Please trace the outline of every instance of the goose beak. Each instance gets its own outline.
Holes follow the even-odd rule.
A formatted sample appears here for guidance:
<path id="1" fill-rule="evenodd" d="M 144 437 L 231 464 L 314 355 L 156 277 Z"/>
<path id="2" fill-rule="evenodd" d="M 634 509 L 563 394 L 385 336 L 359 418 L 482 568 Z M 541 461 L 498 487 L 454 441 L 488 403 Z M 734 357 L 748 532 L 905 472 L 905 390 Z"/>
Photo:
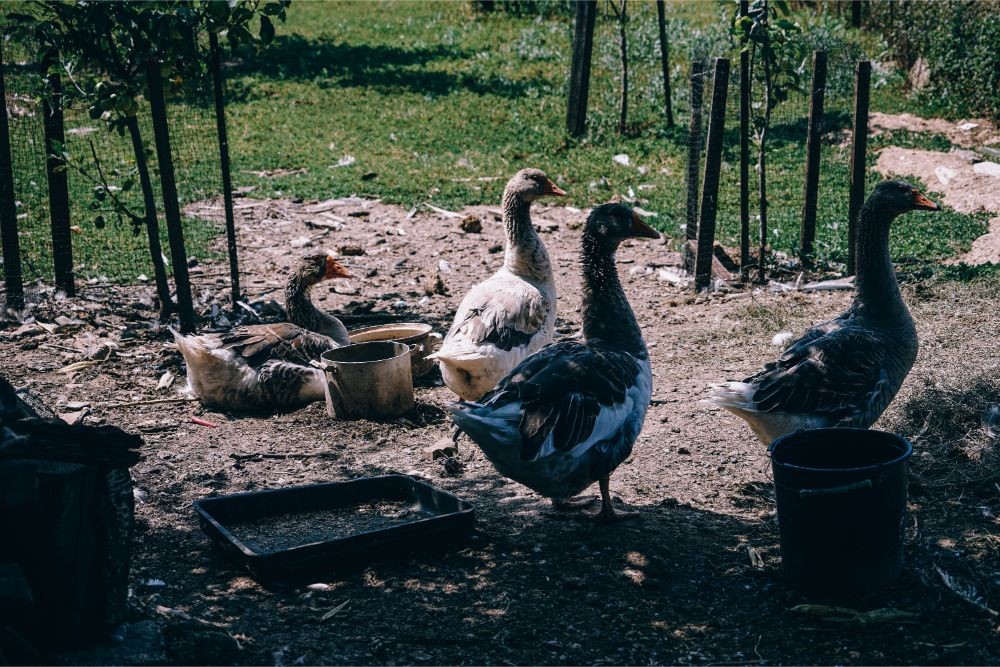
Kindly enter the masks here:
<path id="1" fill-rule="evenodd" d="M 328 256 L 326 260 L 326 270 L 324 276 L 325 279 L 341 278 L 349 278 L 353 277 L 343 266 L 332 257 Z"/>
<path id="2" fill-rule="evenodd" d="M 632 237 L 642 237 L 654 239 L 659 239 L 661 235 L 647 224 L 637 213 L 632 212 L 632 224 L 630 228 L 630 233 Z"/>
<path id="3" fill-rule="evenodd" d="M 914 193 L 913 208 L 919 210 L 938 211 L 940 210 L 940 206 L 918 191 Z"/>
<path id="4" fill-rule="evenodd" d="M 556 196 L 566 196 L 566 192 L 556 185 L 550 180 L 548 180 L 543 191 L 543 195 Z"/>

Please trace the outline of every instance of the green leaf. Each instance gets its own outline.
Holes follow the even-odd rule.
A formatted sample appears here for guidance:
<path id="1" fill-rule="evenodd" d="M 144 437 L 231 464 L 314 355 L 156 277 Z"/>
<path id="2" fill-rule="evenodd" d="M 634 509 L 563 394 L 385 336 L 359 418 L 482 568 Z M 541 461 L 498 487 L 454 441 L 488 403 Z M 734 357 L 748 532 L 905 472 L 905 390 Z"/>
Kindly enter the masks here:
<path id="1" fill-rule="evenodd" d="M 259 36 L 262 43 L 266 45 L 272 41 L 275 35 L 275 29 L 270 19 L 263 14 L 260 18 L 260 27 Z"/>

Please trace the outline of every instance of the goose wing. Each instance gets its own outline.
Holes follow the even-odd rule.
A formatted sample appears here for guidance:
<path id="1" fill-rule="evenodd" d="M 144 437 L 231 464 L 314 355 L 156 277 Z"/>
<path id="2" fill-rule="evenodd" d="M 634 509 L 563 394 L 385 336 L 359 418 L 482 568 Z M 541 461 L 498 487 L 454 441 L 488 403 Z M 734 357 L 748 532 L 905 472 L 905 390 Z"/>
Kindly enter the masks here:
<path id="1" fill-rule="evenodd" d="M 574 453 L 613 436 L 629 419 L 641 398 L 639 362 L 630 355 L 610 350 L 598 344 L 587 345 L 574 341 L 563 341 L 547 346 L 523 362 L 481 400 L 488 409 L 501 411 L 512 404 L 519 404 L 520 419 L 518 426 L 522 460 L 536 460 L 556 451 Z"/>
<path id="2" fill-rule="evenodd" d="M 877 331 L 853 324 L 848 320 L 835 320 L 810 330 L 791 345 L 777 361 L 767 364 L 763 370 L 745 381 L 755 388 L 752 399 L 758 411 L 766 412 L 801 413 L 823 415 L 841 419 L 857 414 L 882 391 L 886 376 L 885 368 L 886 342 Z"/>
<path id="3" fill-rule="evenodd" d="M 448 337 L 465 339 L 477 345 L 491 345 L 506 351 L 527 344 L 543 327 L 551 304 L 542 292 L 523 280 L 492 280 L 479 285 L 464 299 Z"/>
<path id="4" fill-rule="evenodd" d="M 302 366 L 308 366 L 312 360 L 318 359 L 322 353 L 338 347 L 333 340 L 325 336 L 311 332 L 289 323 L 277 323 L 237 327 L 221 336 L 221 348 L 230 350 L 244 358 L 250 366 L 256 367 L 272 360 L 279 360 Z"/>

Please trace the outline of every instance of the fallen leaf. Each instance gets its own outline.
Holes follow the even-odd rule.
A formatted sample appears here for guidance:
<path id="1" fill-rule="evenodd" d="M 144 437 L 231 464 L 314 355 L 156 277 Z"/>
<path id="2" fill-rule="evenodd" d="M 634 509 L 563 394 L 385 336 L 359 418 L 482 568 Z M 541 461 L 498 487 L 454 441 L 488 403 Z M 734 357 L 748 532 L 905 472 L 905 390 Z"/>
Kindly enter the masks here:
<path id="1" fill-rule="evenodd" d="M 73 373 L 99 363 L 101 362 L 97 360 L 85 360 L 72 363 L 56 371 L 60 373 Z"/>
<path id="2" fill-rule="evenodd" d="M 765 566 L 765 561 L 757 549 L 752 546 L 748 546 L 747 550 L 750 561 L 753 567 L 757 569 L 763 569 Z"/>
<path id="3" fill-rule="evenodd" d="M 157 386 L 157 390 L 159 390 L 170 387 L 173 384 L 175 377 L 173 373 L 167 370 L 160 378 Z"/>
<path id="4" fill-rule="evenodd" d="M 341 611 L 346 608 L 350 601 L 351 600 L 345 600 L 344 602 L 331 609 L 321 616 L 320 621 L 325 621 L 331 618 L 336 615 Z"/>

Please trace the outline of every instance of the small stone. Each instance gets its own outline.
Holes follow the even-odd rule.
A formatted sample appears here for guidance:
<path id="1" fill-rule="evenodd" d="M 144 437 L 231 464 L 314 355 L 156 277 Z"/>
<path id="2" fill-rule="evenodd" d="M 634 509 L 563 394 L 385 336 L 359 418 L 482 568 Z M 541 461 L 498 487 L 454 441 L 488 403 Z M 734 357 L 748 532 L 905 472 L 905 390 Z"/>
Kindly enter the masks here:
<path id="1" fill-rule="evenodd" d="M 461 220 L 460 227 L 464 233 L 480 233 L 482 230 L 482 222 L 478 216 L 473 215 L 469 215 Z"/>
<path id="2" fill-rule="evenodd" d="M 346 244 L 338 247 L 339 254 L 343 256 L 360 256 L 365 254 L 364 248 L 358 244 Z"/>
<path id="3" fill-rule="evenodd" d="M 458 453 L 458 448 L 451 438 L 446 437 L 440 439 L 432 445 L 425 447 L 421 450 L 421 458 L 425 460 L 432 461 L 442 457 L 455 457 Z"/>
<path id="4" fill-rule="evenodd" d="M 677 453 L 683 455 L 688 455 L 692 452 L 686 447 L 681 446 L 677 448 Z M 678 431 L 680 430 L 678 429 L 674 429 Z"/>
<path id="5" fill-rule="evenodd" d="M 502 244 L 496 243 L 487 248 L 490 254 L 496 254 L 502 252 L 504 248 Z"/>
<path id="6" fill-rule="evenodd" d="M 1000 164 L 989 161 L 985 161 L 973 165 L 973 171 L 978 174 L 989 176 L 996 178 L 1000 178 Z"/>

